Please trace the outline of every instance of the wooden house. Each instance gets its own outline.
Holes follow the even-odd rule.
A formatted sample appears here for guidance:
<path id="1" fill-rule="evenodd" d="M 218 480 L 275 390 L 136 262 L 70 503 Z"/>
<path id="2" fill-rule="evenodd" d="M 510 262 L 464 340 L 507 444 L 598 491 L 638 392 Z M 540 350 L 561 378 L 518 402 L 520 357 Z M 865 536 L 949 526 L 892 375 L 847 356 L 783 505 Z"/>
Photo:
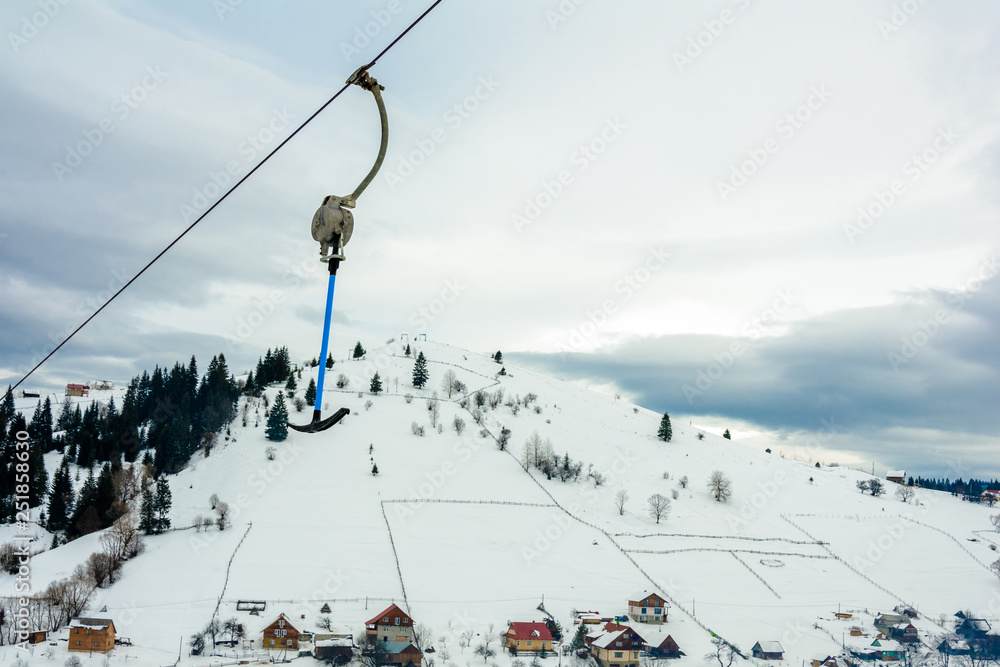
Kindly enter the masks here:
<path id="1" fill-rule="evenodd" d="M 292 625 L 290 621 L 284 613 L 283 613 L 263 630 L 262 648 L 266 650 L 297 650 L 300 632 Z"/>
<path id="2" fill-rule="evenodd" d="M 752 654 L 755 658 L 767 660 L 782 660 L 784 651 L 781 645 L 778 641 L 758 641 L 752 648 Z"/>
<path id="3" fill-rule="evenodd" d="M 80 617 L 72 620 L 69 627 L 68 651 L 89 651 L 108 652 L 114 648 L 116 631 L 112 620 L 110 619 Z"/>
<path id="4" fill-rule="evenodd" d="M 549 630 L 545 623 L 537 622 L 510 622 L 507 632 L 503 635 L 504 641 L 504 648 L 508 649 L 512 655 L 516 655 L 520 652 L 548 652 L 552 650 L 553 639 Z"/>
<path id="5" fill-rule="evenodd" d="M 900 484 L 906 484 L 906 470 L 891 470 L 887 472 L 886 480 L 890 482 L 894 482 Z"/>
<path id="6" fill-rule="evenodd" d="M 385 642 L 380 644 L 380 648 L 385 652 L 384 658 L 385 664 L 394 665 L 419 667 L 422 663 L 422 654 L 420 650 L 409 641 L 395 642 Z"/>
<path id="7" fill-rule="evenodd" d="M 590 644 L 591 654 L 603 667 L 638 667 L 640 660 L 640 654 L 645 648 L 645 640 L 633 629 L 628 626 L 621 630 L 605 633 L 594 638 Z"/>
<path id="8" fill-rule="evenodd" d="M 644 590 L 636 593 L 628 599 L 628 615 L 634 621 L 644 623 L 663 623 L 667 621 L 668 609 L 669 605 L 663 597 L 654 592 Z"/>
<path id="9" fill-rule="evenodd" d="M 68 396 L 85 397 L 89 396 L 89 392 L 90 388 L 84 384 L 67 384 L 65 395 Z"/>
<path id="10" fill-rule="evenodd" d="M 379 642 L 410 642 L 414 641 L 413 632 L 414 622 L 408 614 L 395 604 L 392 604 L 381 613 L 366 622 L 366 636 L 369 643 Z"/>
<path id="11" fill-rule="evenodd" d="M 30 644 L 37 644 L 45 642 L 48 638 L 48 631 L 29 631 L 28 633 L 27 642 Z"/>
<path id="12" fill-rule="evenodd" d="M 320 660 L 326 660 L 338 664 L 345 664 L 349 662 L 353 656 L 353 643 L 350 639 L 344 638 L 326 638 L 315 641 L 313 652 L 314 657 Z"/>
<path id="13" fill-rule="evenodd" d="M 870 646 L 870 648 L 875 659 L 883 661 L 894 661 L 904 659 L 905 651 L 899 643 L 888 639 L 875 639 Z"/>
<path id="14" fill-rule="evenodd" d="M 665 636 L 659 633 L 646 633 L 644 636 L 646 648 L 648 655 L 653 658 L 667 658 L 672 659 L 679 658 L 686 655 L 679 647 L 675 640 L 669 634 Z"/>

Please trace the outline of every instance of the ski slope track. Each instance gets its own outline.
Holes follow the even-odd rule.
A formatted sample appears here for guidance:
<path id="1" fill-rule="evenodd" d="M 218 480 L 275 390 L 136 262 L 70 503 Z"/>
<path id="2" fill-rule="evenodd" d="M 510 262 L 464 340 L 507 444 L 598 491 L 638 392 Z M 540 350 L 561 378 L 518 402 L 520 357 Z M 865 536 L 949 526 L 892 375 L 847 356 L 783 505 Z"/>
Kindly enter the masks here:
<path id="1" fill-rule="evenodd" d="M 882 498 L 859 493 L 856 482 L 869 476 L 853 470 L 784 459 L 675 423 L 672 442 L 657 441 L 659 413 L 506 363 L 506 376 L 489 356 L 434 342 L 410 343 L 427 356 L 430 379 L 423 390 L 411 386 L 413 361 L 394 346 L 372 350 L 361 360 L 340 360 L 327 372 L 324 415 L 343 406 L 352 411 L 341 423 L 319 435 L 290 432 L 283 443 L 266 441 L 264 407 L 251 401 L 247 428 L 239 417 L 207 458 L 199 451 L 183 471 L 171 477 L 173 531 L 145 538 L 146 552 L 126 564 L 120 580 L 94 594 L 87 614 L 111 619 L 134 646 L 118 646 L 109 656 L 78 654 L 86 667 L 237 664 L 235 650 L 218 648 L 219 656 L 190 656 L 187 641 L 214 617 L 238 619 L 259 648 L 262 628 L 283 612 L 300 631 L 316 631 L 322 605 L 329 603 L 333 625 L 363 638 L 365 621 L 395 601 L 431 630 L 437 667 L 476 665 L 473 648 L 490 629 L 502 635 L 508 621 L 542 621 L 541 605 L 573 635 L 573 609 L 614 616 L 626 613 L 628 596 L 643 590 L 660 590 L 671 602 L 668 623 L 654 630 L 671 635 L 687 655 L 672 664 L 703 664 L 715 632 L 748 656 L 756 641 L 781 641 L 788 666 L 841 651 L 841 643 L 867 647 L 874 637 L 873 616 L 902 604 L 916 607 L 922 640 L 930 646 L 960 608 L 994 620 L 1000 618 L 1000 580 L 986 567 L 998 557 L 987 509 L 935 491 L 919 490 L 908 504 L 893 498 L 894 484 Z M 32 591 L 68 575 L 99 546 L 99 534 L 92 534 L 31 558 Z M 522 466 L 524 443 L 535 432 L 585 467 L 579 481 L 562 482 Z M 537 401 L 516 413 L 504 405 L 484 410 L 482 425 L 440 386 L 448 369 L 472 391 L 504 389 L 504 400 L 537 393 Z M 214 493 L 231 505 L 232 525 L 226 530 L 188 528 L 198 516 L 212 516 L 208 498 Z M 732 479 L 732 499 L 717 503 L 707 489 L 708 477 L 717 469 Z M 0 646 L 3 663 L 51 664 L 41 643 L 31 655 Z M 657 524 L 645 509 L 654 492 L 672 499 L 669 515 Z M 55 634 L 55 660 L 61 665 L 67 657 L 66 628 Z M 240 599 L 267 602 L 259 616 L 236 608 Z M 376 369 L 387 391 L 375 397 L 366 390 Z M 14 595 L 14 577 L 1 574 L 0 595 Z M 428 401 L 438 402 L 441 431 L 431 426 Z M 51 539 L 44 529 L 32 525 L 36 550 Z M 512 431 L 507 452 L 496 446 L 502 427 Z M 480 635 L 464 650 L 458 639 L 467 628 Z M 630 495 L 620 515 L 613 496 L 622 488 Z M 10 541 L 16 527 L 0 525 L 0 541 Z M 53 473 L 61 456 L 51 452 L 45 462 Z M 509 666 L 513 656 L 499 651 L 495 663 Z M 868 637 L 850 637 L 851 625 L 861 625 Z M 345 389 L 335 388 L 340 373 L 352 379 Z M 834 619 L 837 610 L 855 614 L 850 622 Z M 307 421 L 307 412 L 291 411 L 292 421 Z M 452 426 L 456 416 L 466 423 L 460 436 Z M 305 368 L 300 388 L 319 370 Z M 34 399 L 16 403 L 30 416 Z M 412 422 L 425 426 L 424 437 L 411 432 Z M 555 667 L 561 660 L 552 654 L 541 662 Z M 95 392 L 90 399 L 107 400 L 111 392 Z M 607 479 L 599 487 L 587 468 Z M 264 454 L 271 445 L 277 450 L 273 461 Z"/>

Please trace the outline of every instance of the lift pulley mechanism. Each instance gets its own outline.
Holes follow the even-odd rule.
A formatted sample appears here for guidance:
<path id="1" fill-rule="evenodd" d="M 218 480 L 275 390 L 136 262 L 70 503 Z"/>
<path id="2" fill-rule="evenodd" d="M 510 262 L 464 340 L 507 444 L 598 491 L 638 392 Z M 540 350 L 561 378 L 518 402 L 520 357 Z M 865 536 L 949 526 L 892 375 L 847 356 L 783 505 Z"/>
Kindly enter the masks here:
<path id="1" fill-rule="evenodd" d="M 348 408 L 342 408 L 326 419 L 322 419 L 321 412 L 334 291 L 337 271 L 341 261 L 346 260 L 342 250 L 353 234 L 354 222 L 352 211 L 358 198 L 373 180 L 383 163 L 388 143 L 388 119 L 381 93 L 384 88 L 362 67 L 353 73 L 345 83 L 356 85 L 372 93 L 377 103 L 381 125 L 381 144 L 375 163 L 360 185 L 349 195 L 341 197 L 333 195 L 327 196 L 313 218 L 311 226 L 312 236 L 320 245 L 320 260 L 328 264 L 329 276 L 316 396 L 312 421 L 306 425 L 287 424 L 290 428 L 302 432 L 314 433 L 326 430 L 337 423 L 350 412 Z"/>

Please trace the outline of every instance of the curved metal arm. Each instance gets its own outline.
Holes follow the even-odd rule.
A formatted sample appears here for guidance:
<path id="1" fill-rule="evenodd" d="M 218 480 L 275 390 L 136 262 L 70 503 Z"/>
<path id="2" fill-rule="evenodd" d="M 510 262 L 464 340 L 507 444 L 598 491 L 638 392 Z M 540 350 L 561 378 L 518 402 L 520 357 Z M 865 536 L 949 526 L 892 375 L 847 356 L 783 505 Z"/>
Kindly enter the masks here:
<path id="1" fill-rule="evenodd" d="M 387 114 L 381 93 L 384 88 L 363 69 L 359 69 L 348 79 L 347 83 L 358 85 L 373 93 L 378 107 L 381 126 L 381 142 L 379 151 L 376 161 L 368 174 L 361 183 L 348 198 L 353 204 L 373 180 L 383 163 L 388 143 L 388 125 Z"/>

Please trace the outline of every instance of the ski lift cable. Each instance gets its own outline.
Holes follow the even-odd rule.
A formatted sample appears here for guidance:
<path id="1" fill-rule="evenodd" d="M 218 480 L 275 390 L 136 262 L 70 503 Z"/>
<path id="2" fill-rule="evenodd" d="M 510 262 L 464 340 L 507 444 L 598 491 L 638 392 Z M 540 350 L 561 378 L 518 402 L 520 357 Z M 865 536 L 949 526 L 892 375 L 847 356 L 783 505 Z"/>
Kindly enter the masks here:
<path id="1" fill-rule="evenodd" d="M 231 187 L 214 203 L 151 260 L 134 276 L 112 295 L 93 313 L 64 339 L 50 352 L 10 388 L 10 392 L 16 389 L 109 305 L 218 206 L 303 129 L 353 84 L 346 83 L 335 93 L 248 172 Z M 436 0 L 370 62 L 361 69 L 368 70 L 373 66 L 412 29 L 444 0 Z"/>

